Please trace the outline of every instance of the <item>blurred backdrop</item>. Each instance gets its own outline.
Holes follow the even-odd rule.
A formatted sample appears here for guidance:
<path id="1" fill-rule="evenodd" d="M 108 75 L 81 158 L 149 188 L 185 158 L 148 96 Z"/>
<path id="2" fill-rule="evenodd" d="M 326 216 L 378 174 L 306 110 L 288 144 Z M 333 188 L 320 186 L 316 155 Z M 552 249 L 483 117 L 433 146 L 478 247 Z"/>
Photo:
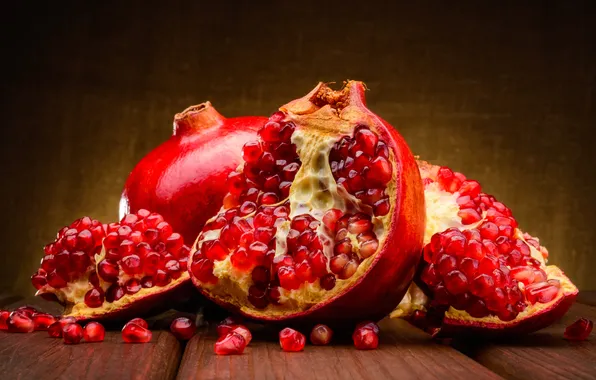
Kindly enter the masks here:
<path id="1" fill-rule="evenodd" d="M 596 154 L 592 138 L 596 122 L 596 17 L 593 2 L 560 2 L 553 4 L 530 2 L 413 2 L 407 5 L 394 2 L 303 2 L 252 1 L 215 1 L 152 5 L 139 1 L 95 4 L 55 2 L 13 2 L 2 10 L 2 123 L 0 140 L 1 196 L 0 239 L 0 289 L 32 294 L 29 276 L 38 266 L 44 244 L 53 240 L 57 229 L 85 214 L 108 222 L 117 218 L 119 196 L 126 177 L 137 161 L 171 134 L 173 115 L 189 105 L 209 100 L 224 116 L 269 115 L 280 105 L 309 91 L 319 81 L 364 80 L 369 88 L 368 105 L 400 130 L 416 154 L 435 163 L 445 164 L 481 182 L 487 190 L 512 208 L 523 229 L 540 237 L 551 253 L 551 262 L 561 266 L 582 289 L 596 289 L 596 265 L 594 217 L 596 213 L 594 165 Z"/>

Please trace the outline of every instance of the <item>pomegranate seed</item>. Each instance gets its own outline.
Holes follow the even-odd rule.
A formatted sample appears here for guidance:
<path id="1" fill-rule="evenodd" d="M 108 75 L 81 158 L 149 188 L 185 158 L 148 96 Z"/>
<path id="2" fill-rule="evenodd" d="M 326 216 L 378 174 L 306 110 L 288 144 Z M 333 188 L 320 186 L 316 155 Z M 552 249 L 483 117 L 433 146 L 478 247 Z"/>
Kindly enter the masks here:
<path id="1" fill-rule="evenodd" d="M 424 267 L 424 268 L 421 274 L 421 279 L 428 285 L 432 287 L 438 284 L 440 281 L 436 273 L 435 268 L 433 264 L 428 265 Z"/>
<path id="2" fill-rule="evenodd" d="M 497 287 L 493 290 L 492 294 L 489 295 L 485 301 L 488 309 L 494 312 L 498 312 L 502 310 L 506 307 L 507 303 L 507 299 L 502 289 Z"/>
<path id="3" fill-rule="evenodd" d="M 262 151 L 259 143 L 255 141 L 251 142 L 248 142 L 243 146 L 242 151 L 242 156 L 245 161 L 252 164 L 257 162 L 261 155 Z"/>
<path id="4" fill-rule="evenodd" d="M 304 335 L 297 331 L 290 328 L 285 328 L 279 332 L 279 338 L 280 346 L 283 351 L 290 352 L 298 352 L 303 350 L 305 345 L 306 340 Z"/>
<path id="5" fill-rule="evenodd" d="M 584 318 L 580 318 L 572 324 L 566 327 L 564 334 L 564 338 L 568 340 L 577 341 L 582 341 L 587 339 L 591 332 L 593 328 L 593 323 L 591 320 Z"/>
<path id="6" fill-rule="evenodd" d="M 63 339 L 65 344 L 79 344 L 83 337 L 83 328 L 78 324 L 74 323 L 70 323 L 65 325 L 62 329 L 62 333 Z"/>
<path id="7" fill-rule="evenodd" d="M 130 275 L 134 275 L 142 273 L 142 265 L 140 257 L 135 254 L 131 254 L 133 255 L 126 256 L 122 258 L 120 265 L 122 269 L 125 273 Z"/>
<path id="8" fill-rule="evenodd" d="M 322 324 L 317 324 L 312 330 L 310 336 L 310 340 L 313 345 L 325 345 L 329 344 L 331 340 L 333 335 L 333 331 L 327 326 Z"/>
<path id="9" fill-rule="evenodd" d="M 472 281 L 470 285 L 470 291 L 475 295 L 479 297 L 484 297 L 489 295 L 493 290 L 495 285 L 493 279 L 489 275 L 485 274 L 481 274 Z"/>
<path id="10" fill-rule="evenodd" d="M 47 330 L 49 326 L 56 322 L 56 318 L 53 316 L 49 314 L 43 313 L 34 313 L 31 318 L 34 324 L 34 330 L 37 331 L 43 331 Z"/>
<path id="11" fill-rule="evenodd" d="M 267 298 L 265 289 L 259 287 L 255 285 L 249 287 L 247 299 L 257 308 L 260 309 L 264 309 L 269 303 Z"/>
<path id="12" fill-rule="evenodd" d="M 29 333 L 34 331 L 35 326 L 33 321 L 30 316 L 23 312 L 18 310 L 11 313 L 6 321 L 7 329 L 9 332 L 24 333 Z"/>
<path id="13" fill-rule="evenodd" d="M 281 287 L 288 290 L 294 290 L 299 288 L 301 283 L 297 277 L 295 273 L 294 267 L 288 266 L 282 266 L 277 271 Z"/>
<path id="14" fill-rule="evenodd" d="M 105 334 L 105 329 L 100 323 L 96 322 L 89 322 L 85 327 L 83 333 L 84 340 L 87 342 L 100 342 L 104 340 Z"/>
<path id="15" fill-rule="evenodd" d="M 180 340 L 189 340 L 194 334 L 196 330 L 196 326 L 194 322 L 188 318 L 184 317 L 180 317 L 173 320 L 170 326 L 170 331 Z"/>
<path id="16" fill-rule="evenodd" d="M 380 329 L 378 325 L 374 322 L 370 321 L 363 321 L 358 324 L 355 329 L 369 329 L 373 331 L 378 335 L 380 331 Z"/>
<path id="17" fill-rule="evenodd" d="M 0 310 L 0 330 L 8 330 L 7 321 L 10 315 L 10 312 L 6 310 Z"/>
<path id="18" fill-rule="evenodd" d="M 103 259 L 98 265 L 98 274 L 104 281 L 109 282 L 114 282 L 118 280 L 119 270 L 117 266 Z"/>
<path id="19" fill-rule="evenodd" d="M 489 315 L 490 313 L 485 304 L 482 300 L 478 299 L 476 299 L 470 304 L 466 310 L 467 313 L 476 318 L 483 318 Z"/>
<path id="20" fill-rule="evenodd" d="M 152 333 L 147 328 L 135 323 L 131 321 L 124 326 L 122 330 L 122 337 L 125 343 L 145 343 L 150 342 L 152 337 Z"/>
<path id="21" fill-rule="evenodd" d="M 468 257 L 464 257 L 461 261 L 459 265 L 459 267 L 462 273 L 468 278 L 474 278 L 477 272 L 478 268 L 478 261 L 472 258 Z"/>
<path id="22" fill-rule="evenodd" d="M 367 350 L 376 349 L 378 346 L 378 333 L 374 330 L 370 328 L 362 327 L 358 328 L 357 326 L 352 336 L 353 341 L 356 348 L 360 350 Z"/>
<path id="23" fill-rule="evenodd" d="M 56 322 L 50 325 L 47 330 L 50 337 L 52 337 L 57 338 L 62 337 L 63 332 L 62 331 L 63 327 L 67 325 L 68 324 L 72 324 L 76 323 L 76 319 L 73 317 L 64 317 L 62 318 Z"/>
<path id="24" fill-rule="evenodd" d="M 128 280 L 124 286 L 124 289 L 126 293 L 131 295 L 136 293 L 142 289 L 141 285 L 138 279 L 133 278 Z"/>
<path id="25" fill-rule="evenodd" d="M 320 285 L 323 289 L 328 290 L 330 290 L 334 288 L 336 281 L 336 277 L 332 274 L 327 274 L 320 278 Z"/>
<path id="26" fill-rule="evenodd" d="M 524 283 L 524 285 L 528 285 L 534 282 L 535 275 L 534 273 L 534 269 L 530 267 L 526 266 L 520 266 L 515 268 L 512 268 L 510 273 L 512 278 L 513 278 L 520 282 Z"/>
<path id="27" fill-rule="evenodd" d="M 457 215 L 461 218 L 462 224 L 467 225 L 475 223 L 481 220 L 482 218 L 480 214 L 476 210 L 471 208 L 466 208 L 468 209 L 463 209 L 459 211 Z"/>
<path id="28" fill-rule="evenodd" d="M 51 272 L 46 276 L 46 277 L 48 285 L 49 285 L 54 288 L 58 289 L 63 288 L 67 286 L 67 283 L 65 279 L 63 279 L 55 270 Z"/>
<path id="29" fill-rule="evenodd" d="M 455 257 L 449 255 L 443 254 L 438 258 L 438 259 L 436 263 L 435 268 L 439 273 L 440 275 L 444 277 L 445 276 L 450 272 L 456 269 L 457 269 L 457 262 L 455 258 Z"/>
<path id="30" fill-rule="evenodd" d="M 214 346 L 214 350 L 215 354 L 220 355 L 233 355 L 242 354 L 247 344 L 243 336 L 235 332 L 231 332 L 224 336 L 219 338 L 216 342 Z"/>
<path id="31" fill-rule="evenodd" d="M 470 198 L 474 198 L 476 197 L 480 194 L 481 190 L 481 186 L 480 185 L 477 181 L 473 180 L 464 180 L 458 192 L 462 195 L 466 195 L 472 197 Z"/>
<path id="32" fill-rule="evenodd" d="M 459 271 L 455 270 L 450 272 L 446 275 L 444 280 L 445 282 L 445 286 L 450 293 L 456 295 L 460 294 L 464 292 L 468 289 L 468 282 L 466 276 Z"/>
<path id="33" fill-rule="evenodd" d="M 496 239 L 499 234 L 499 229 L 497 225 L 491 222 L 485 222 L 479 227 L 479 231 L 482 237 L 485 239 L 493 240 Z"/>
<path id="34" fill-rule="evenodd" d="M 97 308 L 102 306 L 104 299 L 104 295 L 102 290 L 97 288 L 92 288 L 86 293 L 84 297 L 84 301 L 87 306 L 91 308 Z"/>
<path id="35" fill-rule="evenodd" d="M 142 327 L 146 329 L 148 329 L 148 324 L 146 320 L 137 317 L 133 319 L 126 323 L 128 324 L 132 323 Z"/>
<path id="36" fill-rule="evenodd" d="M 525 290 L 526 297 L 529 303 L 533 304 L 538 303 L 546 303 L 550 302 L 555 299 L 558 294 L 560 289 L 556 286 L 551 283 L 547 282 L 542 282 L 538 283 L 534 283 L 526 287 Z"/>

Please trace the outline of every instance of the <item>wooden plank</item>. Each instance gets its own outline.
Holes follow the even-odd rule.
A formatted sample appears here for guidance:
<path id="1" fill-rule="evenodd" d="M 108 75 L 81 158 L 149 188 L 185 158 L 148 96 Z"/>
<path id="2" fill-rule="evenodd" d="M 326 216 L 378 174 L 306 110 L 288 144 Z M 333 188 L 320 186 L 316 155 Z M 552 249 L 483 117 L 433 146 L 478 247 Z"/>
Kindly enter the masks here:
<path id="1" fill-rule="evenodd" d="M 51 338 L 44 332 L 36 332 L 29 334 L 13 334 L 0 331 L 0 372 L 4 379 L 146 379 L 171 379 L 175 377 L 182 350 L 180 344 L 172 334 L 166 331 L 154 331 L 152 342 L 144 344 L 126 344 L 122 342 L 120 331 L 108 331 L 104 343 L 83 343 L 76 345 L 65 345 L 61 339 Z"/>
<path id="2" fill-rule="evenodd" d="M 586 317 L 596 322 L 596 307 L 580 304 L 575 304 L 564 318 L 558 323 L 538 332 L 512 340 L 488 343 L 454 342 L 454 346 L 478 362 L 507 379 L 550 379 L 554 378 L 565 379 L 596 379 L 596 336 L 594 332 L 588 340 L 581 342 L 569 342 L 562 338 L 565 327 L 581 317 Z"/>
<path id="3" fill-rule="evenodd" d="M 213 353 L 213 346 L 216 339 L 213 331 L 206 331 L 194 337 L 187 345 L 178 374 L 179 379 L 316 379 L 444 379 L 455 378 L 494 379 L 500 377 L 448 346 L 434 343 L 428 335 L 399 320 L 386 320 L 381 323 L 381 344 L 377 350 L 369 351 L 358 351 L 348 342 L 336 342 L 329 346 L 321 347 L 307 345 L 304 352 L 296 353 L 288 353 L 281 351 L 275 333 L 254 330 L 254 339 L 241 356 L 218 356 Z"/>

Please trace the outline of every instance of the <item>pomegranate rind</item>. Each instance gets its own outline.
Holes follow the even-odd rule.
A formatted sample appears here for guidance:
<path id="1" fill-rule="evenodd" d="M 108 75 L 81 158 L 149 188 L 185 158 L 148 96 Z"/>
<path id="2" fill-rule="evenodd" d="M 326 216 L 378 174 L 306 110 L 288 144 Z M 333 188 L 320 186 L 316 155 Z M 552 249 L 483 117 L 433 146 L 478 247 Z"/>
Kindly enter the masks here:
<path id="1" fill-rule="evenodd" d="M 379 242 L 381 249 L 361 262 L 355 274 L 349 279 L 340 281 L 324 298 L 315 302 L 299 305 L 294 309 L 258 310 L 240 301 L 247 297 L 231 283 L 214 285 L 203 284 L 191 275 L 192 281 L 207 298 L 232 311 L 256 320 L 311 325 L 322 323 L 333 326 L 342 325 L 352 325 L 364 319 L 379 320 L 388 314 L 401 300 L 414 276 L 421 253 L 425 222 L 424 192 L 416 160 L 403 138 L 392 126 L 366 108 L 364 95 L 365 87 L 362 82 L 349 81 L 342 91 L 333 91 L 323 82 L 304 97 L 291 102 L 279 108 L 297 125 L 306 125 L 324 135 L 338 136 L 352 132 L 355 125 L 362 124 L 369 126 L 389 147 L 393 159 L 392 178 L 386 188 L 391 200 L 391 208 L 384 220 L 386 234 Z M 327 102 L 341 103 L 343 108 L 335 110 Z M 189 264 L 197 247 L 198 238 L 189 254 Z M 323 99 L 326 103 L 323 107 L 313 103 Z"/>

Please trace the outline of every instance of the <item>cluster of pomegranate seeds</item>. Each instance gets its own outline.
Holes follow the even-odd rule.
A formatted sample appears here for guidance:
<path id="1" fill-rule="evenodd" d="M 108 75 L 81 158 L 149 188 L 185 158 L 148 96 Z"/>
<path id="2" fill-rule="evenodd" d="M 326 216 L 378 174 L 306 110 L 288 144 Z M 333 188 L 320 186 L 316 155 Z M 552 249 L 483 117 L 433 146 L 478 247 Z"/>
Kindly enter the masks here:
<path id="1" fill-rule="evenodd" d="M 373 322 L 363 322 L 357 325 L 352 336 L 353 341 L 356 348 L 360 350 L 369 350 L 378 348 L 378 343 L 379 327 Z"/>
<path id="2" fill-rule="evenodd" d="M 290 141 L 296 126 L 291 122 L 283 122 L 285 115 L 279 111 L 271 116 L 269 120 L 258 132 L 260 140 L 246 143 L 241 151 L 245 162 L 241 172 L 232 172 L 227 179 L 229 193 L 225 196 L 223 204 L 225 208 L 240 207 L 244 212 L 249 213 L 255 211 L 257 206 L 277 203 L 288 197 L 290 188 L 296 174 L 301 165 L 295 145 Z"/>
<path id="3" fill-rule="evenodd" d="M 62 330 L 62 334 L 63 338 L 65 344 L 79 344 L 83 337 L 83 328 L 79 324 L 75 323 L 69 323 L 64 326 Z"/>
<path id="4" fill-rule="evenodd" d="M 314 326 L 311 332 L 310 337 L 310 342 L 314 345 L 328 345 L 331 340 L 333 335 L 333 331 L 327 326 L 322 324 L 317 324 L 319 325 Z"/>
<path id="5" fill-rule="evenodd" d="M 148 323 L 144 320 L 140 318 L 135 318 L 124 325 L 122 332 L 122 338 L 124 342 L 129 343 L 146 343 L 151 341 L 152 336 L 152 332 L 148 328 Z"/>
<path id="6" fill-rule="evenodd" d="M 217 326 L 217 330 L 218 338 L 214 346 L 214 352 L 218 355 L 229 355 L 242 354 L 247 345 L 249 344 L 252 339 L 252 335 L 246 327 L 238 323 L 238 321 L 232 318 L 227 318 Z"/>
<path id="7" fill-rule="evenodd" d="M 97 272 L 100 278 L 111 285 L 105 293 L 98 285 L 89 290 L 85 296 L 85 303 L 90 307 L 100 307 L 104 301 L 113 302 L 118 300 L 127 294 L 134 294 L 143 288 L 150 288 L 156 286 L 165 286 L 182 275 L 186 269 L 190 248 L 184 244 L 183 237 L 172 229 L 171 225 L 165 221 L 161 215 L 142 209 L 135 214 L 128 214 L 118 223 L 112 223 L 107 226 L 107 234 L 103 242 L 106 252 L 104 259 L 98 263 Z M 121 280 L 121 271 L 125 274 L 126 280 Z"/>
<path id="8" fill-rule="evenodd" d="M 195 334 L 196 330 L 196 325 L 193 321 L 188 318 L 184 317 L 180 317 L 173 320 L 170 326 L 170 330 L 178 339 L 183 340 L 189 340 Z"/>
<path id="9" fill-rule="evenodd" d="M 586 340 L 592 331 L 593 327 L 593 322 L 586 318 L 580 318 L 572 324 L 567 327 L 564 332 L 564 338 L 568 340 L 575 341 L 581 341 Z"/>
<path id="10" fill-rule="evenodd" d="M 280 346 L 283 351 L 290 352 L 298 352 L 303 350 L 305 346 L 306 340 L 305 336 L 301 333 L 293 329 L 289 328 L 285 328 L 279 332 L 279 338 Z"/>
<path id="11" fill-rule="evenodd" d="M 459 310 L 464 310 L 473 317 L 480 318 L 494 314 L 504 321 L 512 320 L 530 304 L 547 303 L 553 300 L 559 292 L 560 284 L 557 280 L 548 280 L 547 275 L 541 267 L 541 262 L 531 256 L 530 246 L 523 240 L 515 237 L 516 221 L 508 208 L 493 197 L 481 192 L 479 182 L 468 180 L 460 173 L 455 173 L 447 167 L 442 167 L 438 170 L 437 181 L 443 190 L 459 194 L 457 201 L 460 208 L 458 215 L 464 225 L 479 223 L 475 228 L 460 230 L 456 228 L 450 228 L 432 236 L 430 243 L 424 247 L 424 259 L 427 263 L 421 275 L 422 279 L 434 293 L 434 304 L 440 306 L 450 305 Z"/>
<path id="12" fill-rule="evenodd" d="M 66 287 L 68 282 L 75 281 L 86 276 L 90 268 L 95 264 L 94 255 L 100 252 L 105 234 L 105 228 L 99 221 L 84 217 L 75 221 L 69 226 L 63 227 L 58 233 L 54 242 L 44 246 L 45 255 L 42 259 L 40 268 L 31 278 L 32 283 L 37 290 L 47 285 L 57 289 Z"/>
<path id="13" fill-rule="evenodd" d="M 105 335 L 105 329 L 100 323 L 96 322 L 88 322 L 85 327 L 83 333 L 84 340 L 87 342 L 103 342 Z"/>
<path id="14" fill-rule="evenodd" d="M 389 150 L 385 142 L 379 139 L 376 133 L 364 126 L 360 126 L 355 129 L 353 137 L 344 136 L 334 144 L 331 150 L 329 160 L 331 169 L 336 182 L 365 204 L 372 206 L 375 216 L 383 216 L 389 214 L 390 204 L 385 188 L 392 177 L 392 165 L 389 159 Z"/>

